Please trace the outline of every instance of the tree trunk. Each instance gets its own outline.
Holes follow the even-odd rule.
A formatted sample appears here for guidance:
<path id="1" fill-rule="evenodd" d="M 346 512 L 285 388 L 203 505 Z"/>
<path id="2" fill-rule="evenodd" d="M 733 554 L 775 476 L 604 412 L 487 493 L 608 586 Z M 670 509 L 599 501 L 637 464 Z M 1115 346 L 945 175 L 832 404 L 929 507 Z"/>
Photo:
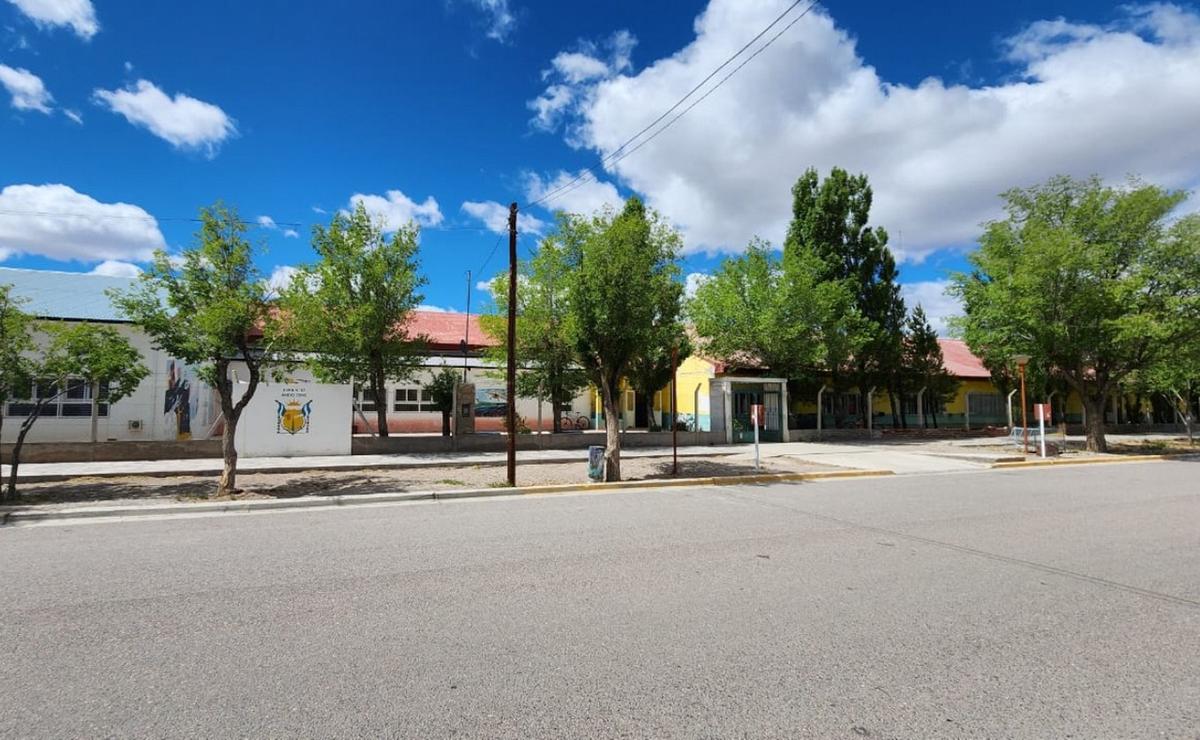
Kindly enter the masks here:
<path id="1" fill-rule="evenodd" d="M 1085 429 L 1086 433 L 1086 450 L 1094 452 L 1103 453 L 1107 452 L 1105 433 L 1105 414 L 1106 396 L 1102 393 L 1097 395 L 1084 395 L 1082 399 L 1086 415 Z"/>
<path id="2" fill-rule="evenodd" d="M 15 503 L 18 495 L 16 485 L 21 451 L 27 434 L 40 415 L 44 403 L 38 403 L 31 414 L 22 422 L 10 456 L 10 473 L 4 500 L 9 503 Z"/>
<path id="3" fill-rule="evenodd" d="M 620 411 L 619 396 L 615 394 L 613 387 L 619 380 L 610 383 L 608 379 L 602 377 L 600 383 L 605 417 L 606 439 L 604 481 L 621 481 L 620 468 L 620 428 L 619 423 Z"/>
<path id="4" fill-rule="evenodd" d="M 1192 416 L 1190 405 L 1177 391 L 1172 391 L 1179 404 L 1183 405 L 1183 411 L 1180 411 L 1179 406 L 1173 402 L 1172 405 L 1179 417 L 1184 423 L 1190 446 L 1195 445 L 1191 420 Z"/>
<path id="5" fill-rule="evenodd" d="M 232 495 L 239 492 L 236 486 L 237 466 L 238 455 L 235 438 L 237 425 L 240 414 L 231 409 L 229 413 L 225 415 L 222 436 L 222 448 L 223 466 L 218 485 L 218 495 Z"/>
<path id="6" fill-rule="evenodd" d="M 451 412 L 448 410 L 442 410 L 442 436 L 447 437 L 451 435 Z"/>
<path id="7" fill-rule="evenodd" d="M 377 436 L 381 438 L 389 437 L 388 420 L 388 404 L 386 384 L 382 371 L 372 371 L 371 391 L 375 401 Z"/>
<path id="8" fill-rule="evenodd" d="M 558 400 L 557 396 L 552 396 L 551 400 L 552 414 L 552 427 L 553 433 L 562 433 L 562 426 L 563 404 Z"/>
<path id="9" fill-rule="evenodd" d="M 645 404 L 647 417 L 647 427 L 648 431 L 655 431 L 661 428 L 659 424 L 656 421 L 653 406 L 653 394 L 644 394 L 643 399 Z"/>
<path id="10" fill-rule="evenodd" d="M 892 429 L 899 429 L 901 426 L 900 417 L 900 406 L 898 402 L 898 398 L 896 392 L 889 392 L 889 402 L 891 407 L 892 417 Z"/>

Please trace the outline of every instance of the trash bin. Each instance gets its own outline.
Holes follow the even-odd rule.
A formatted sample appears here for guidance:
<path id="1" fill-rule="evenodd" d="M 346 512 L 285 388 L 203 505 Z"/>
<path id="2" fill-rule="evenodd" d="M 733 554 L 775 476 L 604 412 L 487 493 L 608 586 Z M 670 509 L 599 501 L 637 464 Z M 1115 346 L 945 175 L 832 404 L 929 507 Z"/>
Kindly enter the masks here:
<path id="1" fill-rule="evenodd" d="M 588 449 L 588 476 L 591 481 L 596 482 L 600 482 L 604 480 L 605 463 L 604 458 L 605 446 L 591 445 Z"/>

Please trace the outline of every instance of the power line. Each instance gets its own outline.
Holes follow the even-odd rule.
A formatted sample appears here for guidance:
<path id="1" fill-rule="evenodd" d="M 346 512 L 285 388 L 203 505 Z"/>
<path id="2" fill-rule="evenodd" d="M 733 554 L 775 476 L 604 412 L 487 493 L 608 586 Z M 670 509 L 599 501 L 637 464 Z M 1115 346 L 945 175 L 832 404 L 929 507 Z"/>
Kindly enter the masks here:
<path id="1" fill-rule="evenodd" d="M 811 0 L 808 6 L 777 33 L 701 96 L 656 131 L 631 149 L 624 151 L 627 146 L 662 121 L 735 59 L 742 54 L 805 0 L 796 0 L 752 39 L 726 60 L 651 123 L 599 160 L 597 164 L 583 169 L 576 177 L 527 204 L 527 208 L 562 196 L 589 183 L 585 178 L 590 175 L 595 182 L 599 180 L 594 170 L 615 164 L 632 154 L 658 136 L 714 92 L 806 15 L 818 4 L 816 0 Z"/>
<path id="2" fill-rule="evenodd" d="M 131 220 L 150 222 L 180 222 L 201 223 L 204 221 L 197 217 L 164 217 L 128 215 L 101 213 L 81 213 L 4 209 L 0 209 L 0 216 L 24 216 L 94 220 L 106 219 Z M 471 227 L 461 226 L 422 226 L 422 230 L 440 232 L 492 232 L 493 230 L 485 226 Z M 311 225 L 312 223 L 273 221 L 269 224 L 243 220 L 240 222 L 249 227 L 271 229 L 278 227 L 301 228 Z"/>

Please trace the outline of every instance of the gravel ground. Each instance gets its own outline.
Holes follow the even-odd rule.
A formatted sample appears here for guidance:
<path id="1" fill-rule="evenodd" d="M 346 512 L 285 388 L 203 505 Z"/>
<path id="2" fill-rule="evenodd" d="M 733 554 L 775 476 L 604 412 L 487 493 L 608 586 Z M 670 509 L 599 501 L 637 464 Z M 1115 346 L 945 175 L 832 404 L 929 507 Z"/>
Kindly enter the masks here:
<path id="1" fill-rule="evenodd" d="M 501 465 L 470 465 L 451 467 L 342 470 L 324 470 L 301 473 L 246 473 L 238 476 L 238 484 L 243 490 L 238 499 L 272 498 L 391 492 L 410 490 L 442 490 L 499 486 L 505 482 L 505 468 Z M 77 478 L 66 481 L 21 484 L 21 505 L 122 504 L 168 500 L 205 501 L 215 490 L 216 478 L 212 476 L 183 476 L 167 477 L 129 476 L 110 478 Z M 521 465 L 518 469 L 518 482 L 521 486 L 586 482 L 586 465 L 581 462 Z M 679 459 L 680 478 L 751 474 L 755 472 L 752 459 L 725 456 L 706 459 L 691 457 Z M 671 458 L 628 458 L 622 461 L 623 478 L 627 480 L 671 478 Z M 761 473 L 803 472 L 833 469 L 833 466 L 810 463 L 788 458 L 763 459 Z"/>

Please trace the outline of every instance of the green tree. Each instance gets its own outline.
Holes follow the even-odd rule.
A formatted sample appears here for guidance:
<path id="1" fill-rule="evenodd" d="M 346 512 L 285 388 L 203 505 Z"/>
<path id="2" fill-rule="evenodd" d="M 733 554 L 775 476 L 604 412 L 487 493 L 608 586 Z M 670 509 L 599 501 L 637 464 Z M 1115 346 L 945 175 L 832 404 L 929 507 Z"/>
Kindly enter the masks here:
<path id="1" fill-rule="evenodd" d="M 223 469 L 218 486 L 219 495 L 236 493 L 237 455 L 235 435 L 240 416 L 256 392 L 269 354 L 269 341 L 257 347 L 254 339 L 261 331 L 268 340 L 272 337 L 267 286 L 253 259 L 256 251 L 244 236 L 247 227 L 234 210 L 219 203 L 201 210 L 201 225 L 194 242 L 177 260 L 160 250 L 155 255 L 152 265 L 140 277 L 139 284 L 126 291 L 112 291 L 114 305 L 153 339 L 156 347 L 176 358 L 199 367 L 202 379 L 216 390 L 223 415 L 222 451 Z M 239 397 L 230 369 L 236 361 L 246 365 L 246 387 Z"/>
<path id="2" fill-rule="evenodd" d="M 957 393 L 959 382 L 945 369 L 943 356 L 936 332 L 930 324 L 922 307 L 918 304 L 908 318 L 904 340 L 902 358 L 905 373 L 910 377 L 906 386 L 920 393 L 923 389 L 922 399 L 924 408 L 931 410 L 924 415 L 926 424 L 931 420 L 936 429 L 938 410 Z"/>
<path id="3" fill-rule="evenodd" d="M 835 424 L 841 427 L 847 412 L 843 395 L 854 388 L 864 395 L 873 388 L 887 385 L 900 367 L 901 345 L 906 312 L 897 281 L 898 273 L 893 256 L 887 246 L 888 236 L 884 228 L 868 226 L 873 193 L 866 175 L 851 175 L 836 166 L 823 181 L 812 167 L 800 177 L 793 188 L 793 212 L 784 247 L 785 254 L 807 252 L 816 255 L 823 263 L 821 280 L 844 284 L 851 293 L 853 306 L 860 322 L 842 335 L 834 331 L 827 341 L 825 361 L 833 391 Z"/>
<path id="4" fill-rule="evenodd" d="M 328 228 L 316 226 L 311 245 L 320 258 L 316 264 L 300 267 L 280 295 L 283 338 L 291 349 L 307 352 L 305 361 L 317 378 L 327 383 L 365 383 L 375 403 L 377 435 L 388 437 L 388 383 L 412 378 L 427 345 L 426 337 L 410 333 L 411 313 L 423 299 L 420 289 L 427 281 L 419 274 L 418 249 L 419 228 L 412 222 L 397 229 L 388 239 L 381 224 L 374 223 L 361 203 L 350 214 L 335 213 Z"/>
<path id="5" fill-rule="evenodd" d="M 954 276 L 954 291 L 962 298 L 965 314 L 959 325 L 970 348 L 981 355 L 995 357 L 1002 352 L 1032 355 L 1068 383 L 1081 396 L 1086 413 L 1088 450 L 1106 451 L 1104 412 L 1106 399 L 1133 373 L 1171 360 L 1176 347 L 1188 346 L 1200 331 L 1200 234 L 1193 216 L 1168 226 L 1167 217 L 1186 196 L 1134 181 L 1124 188 L 1104 186 L 1097 178 L 1078 180 L 1059 176 L 1039 186 L 1004 193 L 1007 218 L 988 223 L 978 250 L 969 257 L 973 271 Z"/>
<path id="6" fill-rule="evenodd" d="M 31 378 L 31 361 L 28 354 L 34 347 L 32 332 L 33 328 L 33 318 L 21 310 L 25 300 L 12 295 L 11 285 L 0 285 L 0 434 L 3 428 L 5 405 L 16 390 L 27 386 Z"/>
<path id="7" fill-rule="evenodd" d="M 676 260 L 682 241 L 678 233 L 636 198 L 630 198 L 619 213 L 608 209 L 588 219 L 568 215 L 560 218 L 559 232 L 573 276 L 570 285 L 568 336 L 572 337 L 580 362 L 599 387 L 606 418 L 605 479 L 611 481 L 620 480 L 619 396 L 621 379 L 625 377 L 632 361 L 650 351 L 663 335 L 664 330 L 679 323 L 683 288 Z"/>
<path id="8" fill-rule="evenodd" d="M 113 327 L 86 323 L 72 324 L 42 324 L 39 328 L 49 336 L 44 352 L 30 360 L 27 370 L 29 377 L 37 377 L 39 385 L 53 382 L 51 393 L 40 387 L 29 412 L 22 420 L 11 454 L 10 471 L 5 498 L 14 502 L 18 496 L 16 486 L 21 451 L 27 435 L 47 405 L 55 402 L 76 383 L 86 383 L 94 390 L 102 386 L 107 388 L 107 403 L 113 404 L 130 395 L 149 373 L 139 352 Z M 98 399 L 93 395 L 94 406 Z"/>
<path id="9" fill-rule="evenodd" d="M 781 377 L 799 379 L 817 374 L 829 356 L 839 356 L 841 337 L 855 337 L 858 325 L 849 290 L 843 283 L 823 280 L 824 262 L 809 250 L 793 250 L 778 259 L 768 243 L 755 239 L 742 255 L 725 259 L 716 272 L 699 286 L 686 311 L 700 338 L 704 353 L 729 364 L 765 366 Z"/>
<path id="10" fill-rule="evenodd" d="M 517 377 L 517 392 L 520 397 L 548 399 L 552 406 L 553 430 L 560 433 L 562 413 L 587 384 L 588 376 L 579 363 L 574 342 L 568 331 L 572 274 L 563 240 L 566 217 L 560 216 L 560 230 L 546 237 L 531 260 L 520 262 L 517 295 L 516 350 L 520 371 Z M 506 274 L 494 278 L 492 291 L 496 311 L 481 316 L 481 325 L 485 333 L 496 340 L 496 345 L 487 351 L 488 357 L 499 368 L 507 364 L 507 327 L 508 283 Z"/>
<path id="11" fill-rule="evenodd" d="M 659 426 L 653 415 L 653 398 L 655 393 L 667 387 L 673 378 L 673 372 L 678 363 L 690 356 L 692 349 L 691 343 L 681 324 L 663 326 L 662 335 L 654 340 L 651 346 L 631 360 L 626 375 L 626 379 L 628 384 L 645 405 L 647 419 L 651 429 L 657 430 Z"/>
<path id="12" fill-rule="evenodd" d="M 460 379 L 458 372 L 451 368 L 445 367 L 435 375 L 423 388 L 431 395 L 434 405 L 442 414 L 442 436 L 449 436 L 451 432 L 451 415 L 454 409 L 455 392 Z"/>

